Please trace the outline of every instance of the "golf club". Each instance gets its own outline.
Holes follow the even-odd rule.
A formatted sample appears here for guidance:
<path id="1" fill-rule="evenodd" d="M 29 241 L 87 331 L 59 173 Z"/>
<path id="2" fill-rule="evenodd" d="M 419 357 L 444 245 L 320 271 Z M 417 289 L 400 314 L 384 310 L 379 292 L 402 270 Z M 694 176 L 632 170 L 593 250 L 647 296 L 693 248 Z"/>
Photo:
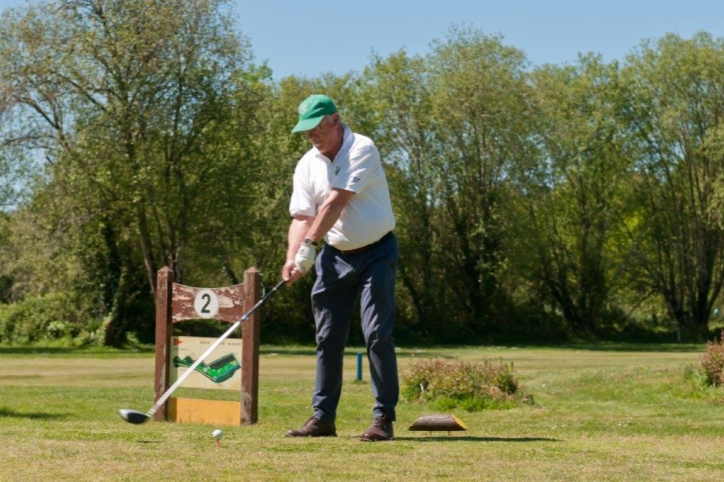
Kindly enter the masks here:
<path id="1" fill-rule="evenodd" d="M 166 401 L 170 396 L 199 365 L 209 355 L 243 322 L 247 320 L 258 308 L 268 300 L 270 296 L 284 286 L 285 282 L 283 279 L 265 295 L 249 310 L 224 333 L 194 362 L 158 400 L 148 412 L 144 413 L 136 410 L 128 409 L 119 409 L 120 416 L 126 421 L 133 424 L 142 424 L 152 418 L 155 413 Z"/>

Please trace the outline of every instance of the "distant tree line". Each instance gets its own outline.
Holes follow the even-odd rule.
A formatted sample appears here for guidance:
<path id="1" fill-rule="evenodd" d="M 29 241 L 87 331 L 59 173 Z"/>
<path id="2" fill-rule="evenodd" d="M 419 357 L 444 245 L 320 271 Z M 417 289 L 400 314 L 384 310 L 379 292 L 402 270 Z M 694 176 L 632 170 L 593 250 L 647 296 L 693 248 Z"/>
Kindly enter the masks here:
<path id="1" fill-rule="evenodd" d="M 474 28 L 455 25 L 422 56 L 400 52 L 373 58 L 361 73 L 274 80 L 267 65 L 255 63 L 251 44 L 236 28 L 228 5 L 222 0 L 58 0 L 7 11 L 0 17 L 0 343 L 25 343 L 72 338 L 118 346 L 130 340 L 153 341 L 155 273 L 169 265 L 179 283 L 195 286 L 224 286 L 241 282 L 246 268 L 259 267 L 268 287 L 276 282 L 285 256 L 291 177 L 296 161 L 309 147 L 304 136 L 290 134 L 298 103 L 312 92 L 331 95 L 351 128 L 374 139 L 382 152 L 396 212 L 400 250 L 397 338 L 400 343 L 542 342 L 603 339 L 706 339 L 716 326 L 724 274 L 724 244 L 722 214 L 724 159 L 724 41 L 701 31 L 688 40 L 674 34 L 639 44 L 625 60 L 605 63 L 599 54 L 581 55 L 573 65 L 531 65 L 524 52 Z M 312 341 L 313 326 L 308 297 L 313 275 L 308 275 L 263 310 L 264 341 Z"/>

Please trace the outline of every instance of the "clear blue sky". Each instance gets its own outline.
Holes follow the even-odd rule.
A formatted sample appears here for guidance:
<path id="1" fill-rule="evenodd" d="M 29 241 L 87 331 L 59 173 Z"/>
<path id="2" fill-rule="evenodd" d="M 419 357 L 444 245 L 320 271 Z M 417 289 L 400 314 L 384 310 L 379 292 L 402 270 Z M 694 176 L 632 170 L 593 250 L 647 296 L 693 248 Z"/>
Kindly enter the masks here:
<path id="1" fill-rule="evenodd" d="M 384 56 L 403 48 L 410 54 L 423 54 L 429 51 L 429 43 L 436 38 L 444 38 L 451 25 L 465 23 L 488 34 L 501 34 L 505 44 L 521 49 L 534 64 L 552 63 L 557 64 L 574 63 L 579 53 L 594 52 L 601 53 L 606 61 L 621 59 L 644 39 L 655 39 L 670 31 L 688 39 L 695 31 L 704 30 L 716 37 L 724 37 L 724 0 L 355 0 L 232 0 L 241 31 L 249 38 L 257 61 L 267 61 L 277 79 L 293 74 L 313 77 L 329 71 L 338 74 L 352 70 L 361 71 L 369 62 L 370 53 L 374 51 Z M 24 5 L 27 0 L 0 0 L 0 8 Z"/>

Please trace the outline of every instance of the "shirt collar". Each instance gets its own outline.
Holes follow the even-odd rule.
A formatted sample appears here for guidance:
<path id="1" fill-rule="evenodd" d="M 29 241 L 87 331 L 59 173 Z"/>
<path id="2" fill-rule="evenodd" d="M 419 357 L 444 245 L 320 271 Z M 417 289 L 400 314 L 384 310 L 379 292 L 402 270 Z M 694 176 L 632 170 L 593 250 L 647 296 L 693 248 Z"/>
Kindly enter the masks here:
<path id="1" fill-rule="evenodd" d="M 346 123 L 341 123 L 343 128 L 343 141 L 340 150 L 337 155 L 344 150 L 348 150 L 354 142 L 354 134 Z M 311 150 L 317 158 L 326 158 L 316 147 L 312 146 Z M 334 158 L 329 161 L 334 162 Z"/>

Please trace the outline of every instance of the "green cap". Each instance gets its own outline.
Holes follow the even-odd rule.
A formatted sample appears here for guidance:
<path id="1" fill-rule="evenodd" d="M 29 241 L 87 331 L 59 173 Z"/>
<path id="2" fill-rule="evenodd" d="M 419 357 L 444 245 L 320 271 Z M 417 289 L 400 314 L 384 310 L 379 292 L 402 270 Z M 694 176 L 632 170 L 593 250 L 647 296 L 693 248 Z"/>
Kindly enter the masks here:
<path id="1" fill-rule="evenodd" d="M 298 108 L 299 118 L 298 122 L 292 131 L 292 133 L 307 131 L 316 127 L 320 122 L 324 116 L 333 114 L 337 112 L 337 108 L 331 99 L 325 95 L 311 95 L 300 104 Z"/>

